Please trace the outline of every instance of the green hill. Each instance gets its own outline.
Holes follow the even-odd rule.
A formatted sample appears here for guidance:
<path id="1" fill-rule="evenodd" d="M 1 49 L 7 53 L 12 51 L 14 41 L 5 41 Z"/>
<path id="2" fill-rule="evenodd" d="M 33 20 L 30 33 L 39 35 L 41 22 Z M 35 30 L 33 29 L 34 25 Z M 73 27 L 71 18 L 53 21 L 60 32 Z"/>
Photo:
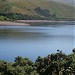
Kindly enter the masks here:
<path id="1" fill-rule="evenodd" d="M 56 20 L 75 20 L 74 15 L 75 9 L 74 11 L 75 7 L 68 5 L 56 2 L 49 1 L 43 0 L 0 0 L 0 16 L 2 17 L 3 16 L 5 20 L 10 19 L 15 19 L 13 20 L 20 19 L 41 19 Z"/>
<path id="2" fill-rule="evenodd" d="M 58 2 L 70 5 L 72 6 L 75 6 L 74 4 L 75 2 L 75 0 L 45 0 L 47 1 L 51 1 Z"/>

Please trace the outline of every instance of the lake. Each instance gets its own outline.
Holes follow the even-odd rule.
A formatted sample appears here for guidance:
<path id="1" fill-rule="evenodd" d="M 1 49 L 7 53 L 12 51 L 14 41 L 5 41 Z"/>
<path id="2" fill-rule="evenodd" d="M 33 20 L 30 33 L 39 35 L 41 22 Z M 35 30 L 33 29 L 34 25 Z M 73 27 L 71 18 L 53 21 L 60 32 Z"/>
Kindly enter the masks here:
<path id="1" fill-rule="evenodd" d="M 17 56 L 21 56 L 30 58 L 32 61 L 36 61 L 34 60 L 39 56 L 40 56 L 44 57 L 48 55 L 49 54 L 58 52 L 57 51 L 57 49 L 61 50 L 67 54 L 73 53 L 72 52 L 72 50 L 75 46 L 75 28 L 74 23 L 69 24 L 71 25 L 67 24 L 59 24 L 49 25 L 49 24 L 45 26 L 46 25 L 38 26 L 33 26 L 35 25 L 31 26 L 0 26 L 0 60 L 13 61 L 15 60 L 13 59 Z"/>

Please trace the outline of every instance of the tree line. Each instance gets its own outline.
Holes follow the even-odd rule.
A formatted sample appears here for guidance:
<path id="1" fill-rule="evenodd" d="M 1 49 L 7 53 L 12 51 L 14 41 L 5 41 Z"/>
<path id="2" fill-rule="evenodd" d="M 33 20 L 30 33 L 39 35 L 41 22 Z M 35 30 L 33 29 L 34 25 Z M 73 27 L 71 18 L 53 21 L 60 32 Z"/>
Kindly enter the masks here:
<path id="1" fill-rule="evenodd" d="M 35 62 L 33 62 L 28 58 L 24 58 L 20 56 L 17 56 L 14 61 L 15 62 L 0 61 L 0 75 L 75 75 L 75 47 L 72 51 L 72 53 L 68 55 L 59 50 L 56 51 L 58 52 L 54 54 L 50 54 L 46 57 L 43 58 L 40 56 L 39 55 Z"/>
<path id="2" fill-rule="evenodd" d="M 1 12 L 0 15 L 1 16 L 8 18 L 10 21 L 19 20 L 34 20 L 38 19 L 39 20 L 44 19 L 42 20 L 46 19 L 39 16 L 35 15 L 37 16 L 31 16 L 19 13 L 11 13 Z M 6 20 L 6 19 L 5 18 L 5 20 Z"/>

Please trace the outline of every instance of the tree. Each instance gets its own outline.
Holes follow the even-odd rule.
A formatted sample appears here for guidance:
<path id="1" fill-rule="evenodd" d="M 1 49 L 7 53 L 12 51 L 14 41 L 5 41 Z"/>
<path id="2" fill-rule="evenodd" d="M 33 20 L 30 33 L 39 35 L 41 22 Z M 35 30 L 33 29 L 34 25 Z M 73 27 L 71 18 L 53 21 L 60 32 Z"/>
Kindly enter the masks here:
<path id="1" fill-rule="evenodd" d="M 74 53 L 75 53 L 75 48 L 71 51 Z"/>
<path id="2" fill-rule="evenodd" d="M 48 56 L 43 58 L 39 56 L 36 60 L 36 62 L 34 63 L 28 58 L 24 58 L 20 56 L 18 56 L 15 58 L 15 62 L 12 63 L 4 61 L 0 61 L 0 75 L 75 75 L 75 53 L 74 53 L 67 55 L 62 52 L 63 51 L 57 50 L 57 53 L 53 54 L 49 54 Z"/>
<path id="3" fill-rule="evenodd" d="M 33 62 L 28 58 L 24 58 L 20 56 L 17 56 L 15 59 L 15 61 L 14 66 L 18 66 L 16 65 L 22 66 L 26 66 L 27 65 L 32 66 Z"/>

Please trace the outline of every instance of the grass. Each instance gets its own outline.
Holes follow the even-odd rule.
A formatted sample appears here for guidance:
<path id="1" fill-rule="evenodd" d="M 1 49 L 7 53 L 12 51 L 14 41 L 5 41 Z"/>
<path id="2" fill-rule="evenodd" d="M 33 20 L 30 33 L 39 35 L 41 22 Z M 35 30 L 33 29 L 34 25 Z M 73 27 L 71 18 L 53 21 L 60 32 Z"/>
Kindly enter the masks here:
<path id="1" fill-rule="evenodd" d="M 68 5 L 55 2 L 40 0 L 0 0 L 0 12 L 7 12 L 16 13 L 20 13 L 31 16 L 38 16 L 44 17 L 46 16 L 40 15 L 33 10 L 39 7 L 43 9 L 45 9 L 51 12 L 49 13 L 51 14 L 56 13 L 56 15 L 59 19 L 63 18 L 70 19 L 74 19 L 74 15 L 75 9 L 74 11 L 75 7 Z"/>

